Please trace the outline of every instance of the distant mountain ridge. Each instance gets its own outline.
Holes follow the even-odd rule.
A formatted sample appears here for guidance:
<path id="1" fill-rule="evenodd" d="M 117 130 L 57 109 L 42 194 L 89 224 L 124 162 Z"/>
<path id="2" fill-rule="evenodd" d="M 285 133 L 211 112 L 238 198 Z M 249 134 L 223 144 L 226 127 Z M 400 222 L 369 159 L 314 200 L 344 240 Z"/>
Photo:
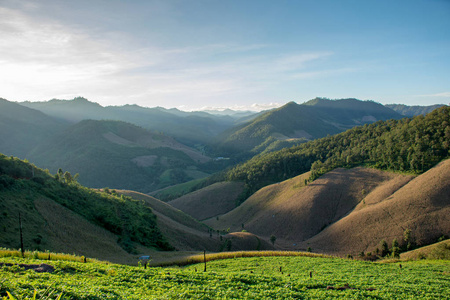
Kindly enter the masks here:
<path id="1" fill-rule="evenodd" d="M 320 98 L 316 98 L 300 105 L 294 102 L 288 103 L 280 108 L 266 112 L 249 122 L 227 130 L 216 138 L 216 146 L 227 153 L 242 152 L 253 152 L 254 154 L 262 152 L 272 144 L 282 141 L 287 141 L 293 145 L 310 140 L 338 133 L 358 125 L 375 122 L 379 120 L 400 119 L 401 115 L 388 108 L 376 102 L 353 99 L 332 100 Z"/>
<path id="2" fill-rule="evenodd" d="M 69 125 L 67 122 L 50 117 L 38 110 L 25 107 L 19 104 L 5 100 L 0 98 L 0 152 L 9 155 L 25 158 L 29 150 L 42 141 L 61 131 Z"/>
<path id="3" fill-rule="evenodd" d="M 228 115 L 215 115 L 204 112 L 184 112 L 177 109 L 167 109 L 160 107 L 148 108 L 129 104 L 121 106 L 108 106 L 104 107 L 97 103 L 88 100 L 82 97 L 77 97 L 72 100 L 61 100 L 55 99 L 44 102 L 20 102 L 21 105 L 41 111 L 47 115 L 73 123 L 88 119 L 97 120 L 115 120 L 129 122 L 154 131 L 160 131 L 192 146 L 198 143 L 205 143 L 211 138 L 226 129 L 232 126 L 238 118 L 234 118 Z"/>
<path id="4" fill-rule="evenodd" d="M 418 115 L 425 115 L 440 107 L 445 106 L 444 104 L 439 104 L 427 106 L 409 106 L 402 104 L 387 104 L 386 107 L 390 108 L 399 113 L 403 115 L 408 117 L 412 117 Z"/>

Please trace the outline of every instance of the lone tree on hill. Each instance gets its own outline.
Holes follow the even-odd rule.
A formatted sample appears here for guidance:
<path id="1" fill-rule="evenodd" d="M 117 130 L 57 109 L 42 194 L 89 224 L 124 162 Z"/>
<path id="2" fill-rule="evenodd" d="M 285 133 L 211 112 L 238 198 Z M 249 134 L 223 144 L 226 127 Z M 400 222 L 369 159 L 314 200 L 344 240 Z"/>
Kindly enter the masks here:
<path id="1" fill-rule="evenodd" d="M 277 238 L 273 235 L 271 235 L 270 238 L 271 244 L 272 242 L 273 246 Z"/>

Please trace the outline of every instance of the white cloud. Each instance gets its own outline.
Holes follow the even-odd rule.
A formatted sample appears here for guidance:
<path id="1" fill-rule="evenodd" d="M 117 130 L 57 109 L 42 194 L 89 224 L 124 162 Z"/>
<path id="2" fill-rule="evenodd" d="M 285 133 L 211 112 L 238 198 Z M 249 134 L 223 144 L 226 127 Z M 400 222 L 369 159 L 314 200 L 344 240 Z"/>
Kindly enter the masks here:
<path id="1" fill-rule="evenodd" d="M 286 103 L 271 102 L 273 103 L 254 103 L 250 105 L 237 105 L 237 104 L 226 106 L 205 106 L 198 109 L 193 109 L 188 107 L 184 105 L 178 107 L 180 110 L 197 111 L 213 110 L 222 111 L 228 109 L 230 109 L 236 111 L 255 111 L 259 112 L 264 110 L 268 110 L 280 107 Z"/>
<path id="2" fill-rule="evenodd" d="M 441 93 L 430 94 L 422 95 L 416 95 L 416 97 L 428 97 L 445 98 L 450 98 L 450 92 L 443 92 Z"/>
<path id="3" fill-rule="evenodd" d="M 257 44 L 240 45 L 229 43 L 166 48 L 155 45 L 140 46 L 132 37 L 122 32 L 105 32 L 101 34 L 80 27 L 72 26 L 51 20 L 40 18 L 26 9 L 18 10 L 0 7 L 0 69 L 1 97 L 16 101 L 29 100 L 34 101 L 55 98 L 69 98 L 77 96 L 84 96 L 103 105 L 118 105 L 126 103 L 134 103 L 145 106 L 157 106 L 174 107 L 186 102 L 191 107 L 199 107 L 216 100 L 222 107 L 224 102 L 239 110 L 262 110 L 280 106 L 277 102 L 259 106 L 251 106 L 250 101 L 264 101 L 265 92 L 274 86 L 293 79 L 300 80 L 319 75 L 310 65 L 317 61 L 332 56 L 333 52 L 283 53 L 273 54 L 273 45 Z M 235 103 L 249 103 L 241 107 Z"/>

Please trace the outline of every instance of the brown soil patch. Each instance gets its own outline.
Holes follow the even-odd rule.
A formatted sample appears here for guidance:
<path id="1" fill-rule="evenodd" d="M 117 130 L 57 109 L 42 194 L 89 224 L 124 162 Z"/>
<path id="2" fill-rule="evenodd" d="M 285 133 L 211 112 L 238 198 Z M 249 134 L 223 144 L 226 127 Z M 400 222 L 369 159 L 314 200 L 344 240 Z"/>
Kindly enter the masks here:
<path id="1" fill-rule="evenodd" d="M 55 269 L 53 266 L 46 264 L 38 264 L 40 265 L 32 264 L 20 264 L 4 263 L 0 263 L 0 267 L 7 266 L 12 266 L 17 265 L 20 267 L 25 269 L 26 270 L 30 270 L 30 269 L 36 272 L 41 273 L 45 272 L 49 273 L 53 273 Z"/>
<path id="2" fill-rule="evenodd" d="M 245 184 L 238 182 L 221 182 L 214 184 L 171 201 L 167 202 L 174 207 L 179 209 L 199 220 L 203 220 L 229 212 L 236 207 L 236 201 L 238 197 L 242 192 Z"/>

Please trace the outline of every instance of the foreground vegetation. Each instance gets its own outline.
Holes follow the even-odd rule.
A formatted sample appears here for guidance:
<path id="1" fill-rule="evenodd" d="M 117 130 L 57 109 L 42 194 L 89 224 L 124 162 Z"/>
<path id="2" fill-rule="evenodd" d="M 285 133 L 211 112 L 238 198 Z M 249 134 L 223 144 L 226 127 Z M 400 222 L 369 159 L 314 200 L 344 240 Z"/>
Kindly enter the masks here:
<path id="1" fill-rule="evenodd" d="M 0 263 L 14 264 L 0 267 L 0 296 L 6 297 L 8 292 L 17 299 L 31 298 L 36 289 L 38 297 L 47 294 L 50 287 L 55 299 L 62 293 L 62 299 L 291 299 L 448 299 L 450 295 L 450 261 L 416 261 L 389 263 L 376 263 L 335 258 L 293 257 L 254 257 L 219 260 L 208 263 L 206 273 L 203 264 L 179 268 L 147 268 L 91 262 L 86 263 L 62 261 L 46 261 L 30 259 L 8 258 L 0 258 Z M 17 264 L 43 264 L 48 263 L 55 269 L 51 272 L 38 273 Z"/>

